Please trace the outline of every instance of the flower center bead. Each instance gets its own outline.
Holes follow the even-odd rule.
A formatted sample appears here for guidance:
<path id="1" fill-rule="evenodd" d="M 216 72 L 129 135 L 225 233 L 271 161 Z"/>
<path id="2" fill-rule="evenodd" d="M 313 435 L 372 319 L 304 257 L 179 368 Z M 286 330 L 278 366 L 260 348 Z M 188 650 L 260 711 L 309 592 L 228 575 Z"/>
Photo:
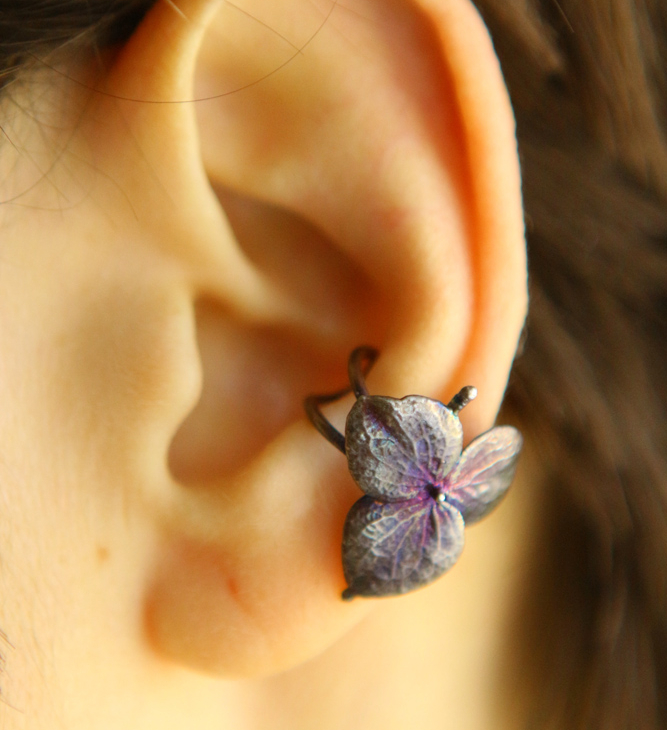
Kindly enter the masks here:
<path id="1" fill-rule="evenodd" d="M 444 492 L 441 488 L 437 486 L 432 484 L 428 484 L 425 488 L 429 496 L 435 500 L 441 502 L 445 502 L 446 497 Z"/>

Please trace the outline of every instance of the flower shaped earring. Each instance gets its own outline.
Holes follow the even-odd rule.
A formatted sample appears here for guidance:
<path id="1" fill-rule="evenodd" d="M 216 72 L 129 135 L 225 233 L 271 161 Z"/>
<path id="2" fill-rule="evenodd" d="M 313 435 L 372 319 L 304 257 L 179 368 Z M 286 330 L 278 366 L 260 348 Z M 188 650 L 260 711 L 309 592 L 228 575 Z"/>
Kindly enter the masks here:
<path id="1" fill-rule="evenodd" d="M 352 477 L 365 494 L 350 508 L 344 528 L 342 552 L 344 573 L 348 586 L 341 595 L 346 601 L 356 596 L 375 597 L 403 594 L 429 584 L 453 566 L 461 554 L 464 542 L 464 527 L 486 516 L 503 498 L 513 478 L 522 444 L 520 432 L 511 426 L 495 427 L 479 436 L 462 452 L 463 431 L 457 414 L 478 394 L 474 387 L 466 386 L 447 404 L 421 396 L 410 395 L 400 399 L 369 395 L 363 378 L 379 355 L 376 349 L 360 346 L 351 353 L 348 366 L 351 387 L 329 395 L 310 395 L 305 401 L 306 413 L 317 429 L 346 456 Z M 347 418 L 344 437 L 321 413 L 320 406 L 343 397 L 353 391 L 357 399 Z"/>

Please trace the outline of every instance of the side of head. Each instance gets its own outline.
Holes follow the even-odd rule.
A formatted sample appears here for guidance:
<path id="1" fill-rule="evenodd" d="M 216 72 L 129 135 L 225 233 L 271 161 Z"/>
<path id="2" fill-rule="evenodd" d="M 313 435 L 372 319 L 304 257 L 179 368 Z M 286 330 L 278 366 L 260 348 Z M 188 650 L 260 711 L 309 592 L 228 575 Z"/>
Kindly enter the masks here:
<path id="1" fill-rule="evenodd" d="M 375 390 L 391 394 L 422 392 L 442 397 L 473 381 L 483 395 L 462 415 L 471 436 L 491 426 L 502 397 L 526 310 L 526 277 L 518 165 L 512 115 L 495 55 L 483 23 L 469 2 L 362 3 L 354 13 L 336 2 L 322 11 L 297 0 L 263 4 L 255 19 L 218 1 L 191 0 L 178 11 L 168 2 L 153 6 L 129 41 L 108 59 L 103 73 L 82 59 L 58 66 L 54 96 L 36 100 L 38 122 L 17 113 L 7 131 L 31 157 L 9 150 L 3 156 L 16 173 L 4 184 L 3 293 L 24 304 L 11 312 L 4 306 L 5 395 L 21 393 L 4 417 L 5 464 L 28 484 L 20 509 L 29 515 L 29 500 L 46 506 L 39 528 L 17 518 L 16 530 L 40 531 L 30 551 L 64 555 L 52 578 L 87 615 L 131 614 L 150 651 L 185 667 L 232 677 L 276 672 L 321 652 L 372 608 L 342 603 L 340 545 L 344 516 L 358 494 L 342 460 L 328 450 L 300 412 L 303 395 L 337 386 L 347 352 L 361 341 L 374 341 L 384 353 L 370 379 Z M 101 582 L 111 584 L 116 606 L 100 611 Z M 29 84 L 16 84 L 11 97 L 16 104 L 33 93 Z M 96 556 L 105 555 L 106 567 L 100 572 Z"/>

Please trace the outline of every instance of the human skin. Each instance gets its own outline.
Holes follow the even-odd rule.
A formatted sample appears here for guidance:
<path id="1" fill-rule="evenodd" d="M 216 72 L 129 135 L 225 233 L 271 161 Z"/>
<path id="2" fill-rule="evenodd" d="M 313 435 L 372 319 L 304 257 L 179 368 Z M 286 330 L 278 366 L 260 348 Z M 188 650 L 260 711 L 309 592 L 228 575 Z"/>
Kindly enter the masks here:
<path id="1" fill-rule="evenodd" d="M 244 11 L 212 0 L 189 0 L 178 7 L 157 3 L 127 44 L 106 59 L 103 72 L 90 58 L 70 59 L 10 88 L 2 106 L 6 141 L 0 153 L 1 190 L 0 333 L 2 556 L 0 625 L 7 636 L 0 716 L 6 728 L 396 728 L 447 717 L 453 728 L 499 727 L 491 702 L 494 668 L 528 512 L 519 495 L 472 532 L 460 564 L 437 585 L 401 599 L 341 601 L 340 541 L 345 513 L 359 495 L 341 456 L 306 422 L 300 406 L 304 394 L 339 388 L 348 351 L 362 342 L 378 346 L 382 354 L 368 381 L 371 392 L 397 396 L 418 393 L 446 400 L 464 384 L 475 384 L 481 396 L 461 414 L 467 440 L 493 425 L 526 311 L 526 278 L 518 167 L 511 110 L 486 30 L 470 5 L 462 0 L 399 2 L 360 0 L 352 6 L 291 0 L 254 3 Z M 327 411 L 340 424 L 349 400 Z"/>

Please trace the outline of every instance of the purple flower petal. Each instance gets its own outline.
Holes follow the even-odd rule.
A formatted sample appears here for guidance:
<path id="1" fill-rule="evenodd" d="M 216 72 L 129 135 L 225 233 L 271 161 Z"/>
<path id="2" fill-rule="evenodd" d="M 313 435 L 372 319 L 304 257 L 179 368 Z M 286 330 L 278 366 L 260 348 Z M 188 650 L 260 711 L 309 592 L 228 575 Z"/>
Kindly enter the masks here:
<path id="1" fill-rule="evenodd" d="M 482 518 L 496 506 L 505 494 L 513 478 L 523 441 L 520 432 L 511 426 L 500 426 L 487 431 L 470 443 L 463 453 L 460 459 L 443 484 L 447 502 L 459 509 L 467 525 Z"/>
<path id="2" fill-rule="evenodd" d="M 349 469 L 357 484 L 369 496 L 387 501 L 410 499 L 420 496 L 428 485 L 442 482 L 460 455 L 462 446 L 462 429 L 458 417 L 438 401 L 415 395 L 399 399 L 380 396 L 360 396 L 347 417 L 345 443 Z"/>
<path id="3" fill-rule="evenodd" d="M 402 594 L 428 584 L 440 576 L 456 562 L 463 548 L 464 538 L 464 523 L 460 513 L 449 504 L 429 498 L 383 503 L 366 496 L 354 504 L 347 517 L 343 540 L 343 568 L 349 587 L 343 594 L 344 599 L 356 596 L 385 596 Z"/>

